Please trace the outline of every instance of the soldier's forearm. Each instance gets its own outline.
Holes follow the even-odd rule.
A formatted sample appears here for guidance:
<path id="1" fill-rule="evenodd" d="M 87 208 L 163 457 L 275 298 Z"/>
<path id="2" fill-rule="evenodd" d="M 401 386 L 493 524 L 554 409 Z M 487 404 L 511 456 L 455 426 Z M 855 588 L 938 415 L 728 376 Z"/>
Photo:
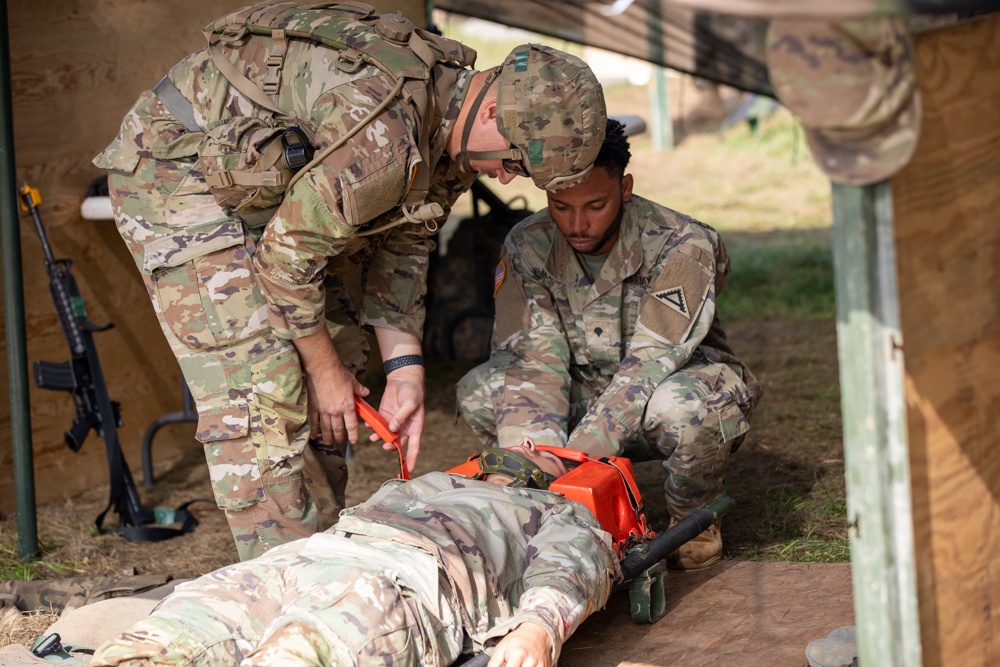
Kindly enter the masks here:
<path id="1" fill-rule="evenodd" d="M 416 335 L 401 331 L 376 326 L 374 329 L 383 361 L 387 361 L 402 356 L 422 354 L 422 342 Z"/>

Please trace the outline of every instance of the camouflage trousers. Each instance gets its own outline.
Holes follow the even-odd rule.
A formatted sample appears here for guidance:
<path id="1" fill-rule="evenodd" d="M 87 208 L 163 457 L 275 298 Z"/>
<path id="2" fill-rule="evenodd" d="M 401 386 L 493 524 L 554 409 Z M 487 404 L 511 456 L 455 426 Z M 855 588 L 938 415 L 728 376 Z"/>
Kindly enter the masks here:
<path id="1" fill-rule="evenodd" d="M 641 430 L 632 435 L 621 455 L 638 461 L 662 459 L 666 471 L 665 492 L 667 508 L 671 516 L 680 519 L 724 494 L 725 469 L 730 454 L 737 449 L 749 428 L 749 417 L 759 395 L 758 383 L 743 366 L 709 362 L 701 353 L 696 353 L 690 362 L 658 385 L 646 405 Z M 456 386 L 460 414 L 486 448 L 498 446 L 492 397 L 503 384 L 503 373 L 491 371 L 489 362 L 472 369 Z M 608 382 L 580 383 L 574 381 L 570 388 L 570 433 L 606 388 Z"/>
<path id="2" fill-rule="evenodd" d="M 318 665 L 451 665 L 463 647 L 463 629 L 457 600 L 435 557 L 418 548 L 389 541 L 324 533 L 278 547 L 253 561 L 234 564 L 179 586 L 149 617 L 99 647 L 90 667 L 136 667 L 149 665 L 207 667 L 314 667 Z"/>
<path id="3" fill-rule="evenodd" d="M 333 524 L 343 506 L 347 479 L 346 463 L 340 448 L 308 441 L 307 392 L 300 360 L 293 344 L 274 335 L 268 322 L 268 307 L 251 262 L 260 235 L 217 205 L 192 161 L 142 158 L 133 173 L 111 172 L 109 186 L 118 229 L 139 268 L 166 340 L 178 361 L 198 409 L 197 439 L 203 443 L 217 505 L 225 511 L 242 561 L 257 556 L 269 547 L 321 531 Z M 360 373 L 367 358 L 367 340 L 357 326 L 356 315 L 342 308 L 350 300 L 339 279 L 327 278 L 327 324 L 342 359 L 354 371 Z"/>

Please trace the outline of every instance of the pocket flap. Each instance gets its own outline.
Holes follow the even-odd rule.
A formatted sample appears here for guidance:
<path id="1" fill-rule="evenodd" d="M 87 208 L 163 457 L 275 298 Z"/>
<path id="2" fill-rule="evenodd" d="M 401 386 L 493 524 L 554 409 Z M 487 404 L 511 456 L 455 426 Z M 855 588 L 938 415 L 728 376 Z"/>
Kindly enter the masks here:
<path id="1" fill-rule="evenodd" d="M 244 229 L 242 223 L 231 220 L 215 220 L 208 223 L 193 225 L 173 234 L 156 239 L 148 243 L 144 249 L 144 270 L 150 274 L 159 269 L 179 266 L 198 257 L 244 243 Z"/>
<path id="2" fill-rule="evenodd" d="M 203 443 L 207 443 L 246 437 L 249 432 L 249 409 L 245 401 L 222 406 L 199 407 L 199 415 L 196 433 L 196 439 Z"/>
<path id="3" fill-rule="evenodd" d="M 341 172 L 340 179 L 342 190 L 343 213 L 348 225 L 359 227 L 377 218 L 400 204 L 408 190 L 408 172 L 407 168 L 409 145 L 405 138 L 400 138 L 385 146 L 375 150 Z"/>

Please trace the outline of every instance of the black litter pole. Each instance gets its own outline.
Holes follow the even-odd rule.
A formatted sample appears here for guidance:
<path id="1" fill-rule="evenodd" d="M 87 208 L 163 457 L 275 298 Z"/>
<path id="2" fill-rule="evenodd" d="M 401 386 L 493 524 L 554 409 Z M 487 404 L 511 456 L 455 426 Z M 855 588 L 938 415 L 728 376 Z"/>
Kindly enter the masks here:
<path id="1" fill-rule="evenodd" d="M 2 258 L 5 327 L 10 408 L 11 440 L 13 459 L 19 556 L 22 561 L 35 560 L 39 555 L 38 547 L 28 382 L 18 197 L 14 142 L 8 19 L 6 2 L 0 2 L 0 34 L 3 38 L 0 48 L 0 250 Z"/>

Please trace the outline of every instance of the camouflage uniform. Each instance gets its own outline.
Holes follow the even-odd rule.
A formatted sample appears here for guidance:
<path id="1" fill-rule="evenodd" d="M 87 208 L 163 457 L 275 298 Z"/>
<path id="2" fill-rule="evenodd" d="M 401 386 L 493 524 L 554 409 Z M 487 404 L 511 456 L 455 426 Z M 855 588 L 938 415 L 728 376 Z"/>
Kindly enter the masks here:
<path id="1" fill-rule="evenodd" d="M 581 505 L 545 491 L 506 487 L 441 473 L 431 473 L 410 482 L 390 481 L 366 503 L 346 511 L 332 530 L 276 548 L 253 561 L 232 565 L 183 585 L 148 618 L 99 648 L 91 667 L 147 664 L 209 667 L 236 666 L 242 659 L 257 667 L 309 665 L 451 665 L 463 649 L 481 651 L 527 620 L 539 624 L 551 636 L 556 660 L 563 643 L 589 614 L 604 606 L 619 568 L 607 534 Z"/>
<path id="2" fill-rule="evenodd" d="M 292 187 L 266 227 L 250 225 L 216 202 L 196 161 L 206 134 L 187 130 L 152 91 L 144 92 L 124 120 L 118 137 L 93 163 L 110 171 L 110 189 L 117 225 L 141 273 L 163 330 L 198 406 L 197 438 L 204 444 L 216 500 L 227 513 L 241 559 L 253 557 L 271 546 L 328 528 L 342 507 L 347 471 L 340 449 L 308 442 L 307 395 L 300 360 L 291 339 L 328 329 L 344 366 L 360 376 L 369 348 L 362 327 L 382 327 L 421 336 L 428 255 L 434 247 L 432 232 L 422 224 L 408 224 L 365 237 L 358 233 L 399 217 L 409 175 L 421 159 L 417 144 L 422 128 L 412 103 L 400 97 Z M 338 52 L 304 40 L 288 40 L 277 104 L 314 130 L 317 149 L 330 145 L 367 115 L 393 89 L 394 79 L 374 66 L 363 65 L 349 74 L 332 66 Z M 473 72 L 439 62 L 432 71 L 439 85 L 436 105 L 442 117 L 429 136 L 431 178 L 427 202 L 437 202 L 446 210 L 473 181 L 444 152 Z M 253 105 L 221 76 L 205 48 L 185 58 L 170 71 L 169 79 L 192 105 L 197 126 L 215 131 L 252 112 Z M 263 78 L 273 39 L 254 35 L 231 55 L 237 67 L 255 81 Z M 353 303 L 344 283 L 360 275 L 361 303 Z"/>
<path id="3" fill-rule="evenodd" d="M 468 373 L 457 386 L 461 413 L 485 446 L 510 447 L 529 435 L 538 445 L 567 446 L 595 455 L 624 455 L 639 458 L 662 457 L 667 471 L 666 496 L 671 515 L 679 519 L 723 493 L 723 472 L 729 454 L 749 428 L 748 419 L 761 391 L 754 377 L 732 353 L 716 315 L 715 300 L 729 276 L 729 258 L 716 231 L 688 217 L 634 195 L 625 205 L 619 238 L 593 282 L 545 210 L 521 222 L 508 235 L 497 270 L 496 319 L 491 360 Z"/>

